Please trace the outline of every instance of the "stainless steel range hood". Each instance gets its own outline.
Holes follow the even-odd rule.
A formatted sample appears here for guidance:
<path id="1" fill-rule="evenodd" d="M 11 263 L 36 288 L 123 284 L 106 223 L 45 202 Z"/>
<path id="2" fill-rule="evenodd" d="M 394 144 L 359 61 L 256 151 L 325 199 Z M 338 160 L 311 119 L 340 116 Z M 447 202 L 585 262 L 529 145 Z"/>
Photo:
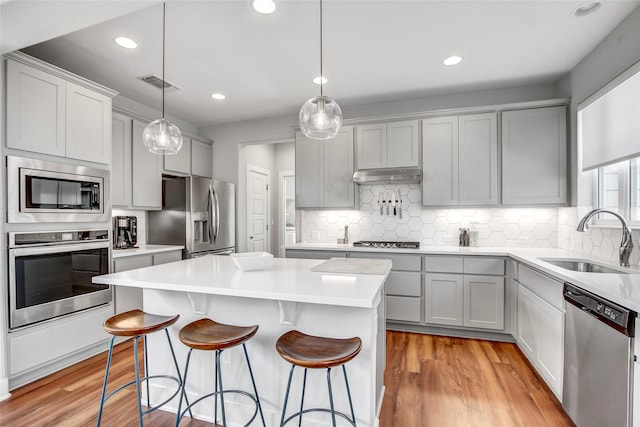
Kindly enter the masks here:
<path id="1" fill-rule="evenodd" d="M 357 184 L 391 184 L 406 183 L 404 184 L 421 183 L 422 171 L 418 168 L 385 168 L 383 169 L 375 169 L 356 171 L 353 176 L 353 181 Z"/>

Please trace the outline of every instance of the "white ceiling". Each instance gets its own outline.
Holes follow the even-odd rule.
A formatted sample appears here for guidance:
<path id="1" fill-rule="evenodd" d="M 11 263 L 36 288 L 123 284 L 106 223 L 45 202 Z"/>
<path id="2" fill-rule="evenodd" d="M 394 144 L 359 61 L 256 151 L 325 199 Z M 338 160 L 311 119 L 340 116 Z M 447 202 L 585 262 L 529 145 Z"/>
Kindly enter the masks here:
<path id="1" fill-rule="evenodd" d="M 516 0 L 500 1 L 370 0 L 364 1 L 324 0 L 324 72 L 329 81 L 323 91 L 344 106 L 527 84 L 555 82 L 583 58 L 639 4 L 640 0 L 605 1 L 596 13 L 578 19 L 571 13 L 585 1 L 561 0 L 526 1 Z M 293 0 L 276 0 L 277 10 L 273 15 L 260 15 L 252 9 L 250 0 L 186 1 L 167 1 L 167 21 L 166 80 L 182 89 L 166 93 L 167 113 L 198 126 L 202 126 L 296 113 L 305 100 L 319 93 L 319 88 L 310 81 L 319 74 L 319 10 L 317 1 Z M 161 91 L 135 78 L 152 73 L 162 75 L 161 47 L 162 5 L 154 5 L 31 47 L 27 51 L 33 55 L 114 89 L 132 100 L 160 109 Z M 117 34 L 134 38 L 140 47 L 129 52 L 117 46 L 112 40 Z M 444 67 L 440 61 L 453 54 L 464 56 L 463 62 L 455 67 Z M 224 93 L 228 98 L 222 102 L 212 100 L 209 95 L 215 91 Z"/>

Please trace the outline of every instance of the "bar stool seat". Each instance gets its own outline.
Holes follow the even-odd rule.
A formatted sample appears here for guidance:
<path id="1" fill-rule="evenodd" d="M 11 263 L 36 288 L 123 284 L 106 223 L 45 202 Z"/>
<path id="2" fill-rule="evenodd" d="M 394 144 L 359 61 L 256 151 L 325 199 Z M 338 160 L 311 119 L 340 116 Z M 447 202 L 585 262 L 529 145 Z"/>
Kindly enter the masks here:
<path id="1" fill-rule="evenodd" d="M 230 393 L 241 394 L 250 398 L 255 403 L 256 408 L 252 416 L 245 426 L 251 425 L 259 412 L 263 426 L 266 426 L 252 370 L 245 343 L 253 337 L 258 331 L 258 325 L 248 326 L 239 326 L 222 324 L 208 318 L 204 318 L 195 321 L 183 327 L 178 334 L 180 341 L 189 348 L 184 374 L 184 383 L 175 425 L 179 425 L 180 421 L 187 411 L 203 400 L 211 397 L 215 397 L 214 423 L 217 423 L 217 415 L 218 395 L 220 398 L 223 427 L 227 427 L 224 395 Z M 201 396 L 190 404 L 187 400 L 187 407 L 182 411 L 182 396 L 186 397 L 186 382 L 192 350 L 215 351 L 215 391 Z M 222 375 L 220 363 L 220 356 L 223 351 L 242 344 L 253 388 L 253 394 L 240 390 L 225 390 L 222 383 Z"/>
<path id="2" fill-rule="evenodd" d="M 301 426 L 303 414 L 310 412 L 327 412 L 331 414 L 333 426 L 336 427 L 336 416 L 342 417 L 352 425 L 356 426 L 355 416 L 347 376 L 345 364 L 357 356 L 363 347 L 359 337 L 340 339 L 314 336 L 293 330 L 281 336 L 276 343 L 276 349 L 282 358 L 292 364 L 286 391 L 280 426 L 281 427 L 299 416 Z M 304 409 L 304 397 L 306 385 L 307 369 L 327 369 L 327 381 L 329 396 L 330 408 L 316 408 Z M 331 368 L 342 366 L 351 415 L 350 417 L 343 413 L 336 411 L 334 406 L 331 379 Z M 294 370 L 296 366 L 304 368 L 304 374 L 300 410 L 285 419 L 288 400 Z"/>
<path id="3" fill-rule="evenodd" d="M 96 426 L 100 426 L 105 402 L 115 394 L 132 384 L 136 384 L 136 391 L 138 410 L 139 426 L 143 427 L 143 415 L 154 411 L 173 399 L 182 389 L 182 379 L 175 354 L 167 328 L 174 324 L 179 319 L 179 315 L 166 316 L 147 313 L 141 310 L 132 310 L 114 315 L 104 322 L 103 329 L 112 336 L 110 342 L 99 410 Z M 136 378 L 106 394 L 108 380 L 114 345 L 116 337 L 134 337 L 134 364 Z M 164 330 L 172 356 L 176 372 L 175 376 L 162 374 L 158 375 L 149 375 L 148 368 L 148 356 L 147 335 L 156 332 Z M 149 399 L 149 380 L 163 378 L 174 381 L 177 386 L 175 392 L 165 401 L 152 407 Z M 141 376 L 138 360 L 138 340 L 143 336 L 144 348 L 145 375 Z M 141 382 L 145 382 L 147 394 L 147 410 L 142 410 Z"/>

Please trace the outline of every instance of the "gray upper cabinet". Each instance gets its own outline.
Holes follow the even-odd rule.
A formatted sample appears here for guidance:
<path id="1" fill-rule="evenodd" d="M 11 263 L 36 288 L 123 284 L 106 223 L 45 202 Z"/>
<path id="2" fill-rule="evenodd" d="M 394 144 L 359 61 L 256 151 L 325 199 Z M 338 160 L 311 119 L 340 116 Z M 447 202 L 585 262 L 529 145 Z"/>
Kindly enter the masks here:
<path id="1" fill-rule="evenodd" d="M 498 204 L 498 156 L 497 117 L 496 113 L 487 113 L 426 119 L 422 121 L 423 143 L 422 155 L 423 175 L 423 206 L 492 206 Z"/>
<path id="2" fill-rule="evenodd" d="M 6 146 L 10 148 L 75 159 L 107 164 L 111 161 L 111 99 L 116 92 L 26 55 L 14 52 L 7 60 L 6 111 L 6 121 L 7 131 Z"/>
<path id="3" fill-rule="evenodd" d="M 370 169 L 406 167 L 419 167 L 419 122 L 415 120 L 404 121 L 361 125 L 356 126 L 356 166 L 357 170 Z"/>
<path id="4" fill-rule="evenodd" d="M 567 151 L 566 106 L 559 106 L 502 112 L 502 205 L 565 205 L 567 201 Z"/>
<path id="5" fill-rule="evenodd" d="M 295 167 L 296 171 L 296 208 L 351 208 L 356 206 L 355 186 L 353 182 L 354 162 L 353 155 L 354 151 L 353 132 L 353 127 L 348 126 L 342 128 L 336 137 L 330 140 L 316 140 L 305 137 L 300 131 L 296 133 Z"/>
<path id="6" fill-rule="evenodd" d="M 191 174 L 194 175 L 209 178 L 213 178 L 213 157 L 212 155 L 213 151 L 212 144 L 207 142 L 191 139 Z"/>
<path id="7" fill-rule="evenodd" d="M 183 135 L 183 144 L 179 152 L 174 155 L 164 155 L 163 172 L 176 173 L 182 175 L 189 175 L 191 171 L 191 138 L 187 137 Z"/>
<path id="8" fill-rule="evenodd" d="M 111 198 L 113 206 L 120 207 L 130 207 L 132 202 L 131 192 L 132 174 L 132 118 L 117 113 L 113 113 L 112 118 L 112 158 L 111 181 Z"/>
<path id="9" fill-rule="evenodd" d="M 132 131 L 132 204 L 134 208 L 150 210 L 162 209 L 162 162 L 163 156 L 151 153 L 146 148 L 143 142 L 142 135 L 147 124 L 138 120 L 133 120 Z"/>

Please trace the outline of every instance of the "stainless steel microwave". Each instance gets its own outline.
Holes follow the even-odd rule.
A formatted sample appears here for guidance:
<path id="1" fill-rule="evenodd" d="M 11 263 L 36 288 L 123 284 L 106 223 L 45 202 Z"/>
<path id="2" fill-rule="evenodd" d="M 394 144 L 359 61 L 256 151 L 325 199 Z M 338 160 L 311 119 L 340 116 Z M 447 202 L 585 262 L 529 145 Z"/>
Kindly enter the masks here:
<path id="1" fill-rule="evenodd" d="M 11 156 L 7 156 L 8 223 L 43 222 L 98 222 L 109 221 L 111 215 L 108 208 L 109 196 L 109 171 L 82 166 Z"/>

